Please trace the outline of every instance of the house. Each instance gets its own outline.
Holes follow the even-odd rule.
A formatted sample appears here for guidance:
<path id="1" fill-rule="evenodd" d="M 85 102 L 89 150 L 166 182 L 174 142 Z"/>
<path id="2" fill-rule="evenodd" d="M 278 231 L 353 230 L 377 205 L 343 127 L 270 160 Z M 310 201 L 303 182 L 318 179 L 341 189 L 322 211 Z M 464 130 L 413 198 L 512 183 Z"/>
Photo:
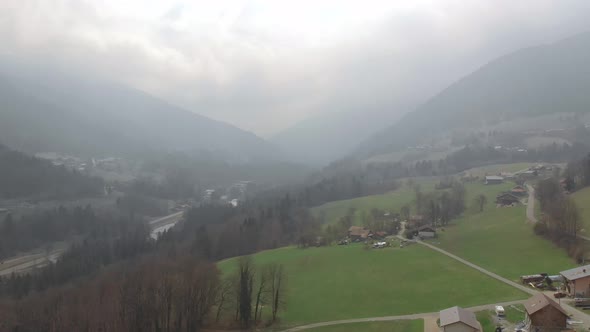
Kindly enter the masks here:
<path id="1" fill-rule="evenodd" d="M 538 293 L 529 299 L 524 303 L 526 315 L 525 320 L 525 327 L 527 331 L 549 332 L 567 330 L 567 325 L 568 313 L 555 301 L 542 293 Z"/>
<path id="2" fill-rule="evenodd" d="M 477 320 L 475 314 L 472 312 L 457 306 L 440 311 L 440 326 L 442 332 L 479 332 L 483 331 L 481 325 Z"/>
<path id="3" fill-rule="evenodd" d="M 372 235 L 370 230 L 363 228 L 365 227 L 355 226 L 351 226 L 348 231 L 348 235 L 352 242 L 353 241 L 363 241 L 368 239 Z"/>
<path id="4" fill-rule="evenodd" d="M 521 197 L 526 195 L 527 194 L 527 190 L 524 186 L 518 185 L 516 186 L 510 190 L 510 193 L 513 195 Z"/>
<path id="5" fill-rule="evenodd" d="M 413 237 L 418 236 L 422 238 L 435 238 L 436 236 L 436 229 L 433 227 L 428 225 L 425 225 L 409 230 L 408 234 L 412 236 Z"/>
<path id="6" fill-rule="evenodd" d="M 500 193 L 496 198 L 496 204 L 500 205 L 501 206 L 512 206 L 516 204 L 520 203 L 520 198 L 510 193 Z"/>
<path id="7" fill-rule="evenodd" d="M 503 183 L 504 179 L 503 177 L 499 176 L 485 176 L 485 182 L 483 182 L 487 185 L 495 184 L 499 184 Z"/>
<path id="8" fill-rule="evenodd" d="M 373 234 L 373 239 L 381 239 L 385 238 L 388 234 L 387 232 L 383 231 L 378 231 L 374 233 Z"/>
<path id="9" fill-rule="evenodd" d="M 590 265 L 587 265 L 560 272 L 563 277 L 567 292 L 570 296 L 583 298 L 590 297 Z"/>

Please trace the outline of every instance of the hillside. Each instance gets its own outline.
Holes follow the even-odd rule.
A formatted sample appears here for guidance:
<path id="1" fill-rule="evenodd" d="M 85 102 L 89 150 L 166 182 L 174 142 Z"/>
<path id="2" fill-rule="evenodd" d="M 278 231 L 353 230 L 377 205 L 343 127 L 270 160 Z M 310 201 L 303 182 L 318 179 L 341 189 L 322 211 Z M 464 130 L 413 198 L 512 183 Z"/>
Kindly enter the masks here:
<path id="1" fill-rule="evenodd" d="M 97 79 L 65 74 L 57 70 L 29 69 L 4 63 L 0 67 L 0 140 L 11 147 L 29 152 L 53 151 L 87 156 L 98 155 L 143 155 L 156 151 L 179 151 L 193 153 L 213 153 L 228 160 L 239 162 L 254 160 L 276 159 L 279 153 L 272 145 L 251 133 L 221 122 L 210 119 L 177 107 L 140 91 Z"/>
<path id="2" fill-rule="evenodd" d="M 399 115 L 396 109 L 405 109 L 405 107 L 398 107 L 390 106 L 385 108 L 342 111 L 324 114 L 306 119 L 271 137 L 270 141 L 279 147 L 290 160 L 303 162 L 315 165 L 323 165 L 340 158 L 351 152 L 361 142 L 398 119 Z"/>
<path id="3" fill-rule="evenodd" d="M 44 197 L 57 198 L 86 196 L 99 194 L 103 192 L 103 184 L 100 179 L 88 177 L 68 170 L 63 167 L 59 167 L 53 166 L 50 162 L 28 156 L 19 152 L 11 150 L 0 144 L 0 198 L 5 199 L 27 197 L 31 197 L 40 198 Z"/>
<path id="4" fill-rule="evenodd" d="M 451 130 L 464 129 L 485 128 L 501 122 L 559 112 L 582 113 L 590 111 L 590 68 L 587 64 L 587 60 L 590 56 L 590 33 L 585 33 L 556 43 L 524 49 L 497 59 L 453 84 L 412 112 L 405 115 L 400 121 L 363 142 L 357 150 L 358 154 L 366 157 L 400 150 L 409 146 L 424 144 L 432 144 L 448 137 Z"/>

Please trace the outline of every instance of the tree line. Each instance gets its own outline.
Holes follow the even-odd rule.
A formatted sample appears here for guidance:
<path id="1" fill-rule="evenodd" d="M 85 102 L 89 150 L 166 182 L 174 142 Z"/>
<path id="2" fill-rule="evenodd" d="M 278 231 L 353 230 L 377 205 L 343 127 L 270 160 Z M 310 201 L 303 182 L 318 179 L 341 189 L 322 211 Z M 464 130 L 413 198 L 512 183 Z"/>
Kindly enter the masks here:
<path id="1" fill-rule="evenodd" d="M 74 170 L 69 170 L 62 166 L 55 166 L 48 161 L 26 155 L 22 153 L 12 150 L 0 144 L 0 198 L 6 199 L 27 197 L 31 198 L 48 199 L 46 198 L 59 199 L 84 196 L 93 196 L 102 193 L 104 186 L 103 180 L 99 178 L 86 176 Z"/>

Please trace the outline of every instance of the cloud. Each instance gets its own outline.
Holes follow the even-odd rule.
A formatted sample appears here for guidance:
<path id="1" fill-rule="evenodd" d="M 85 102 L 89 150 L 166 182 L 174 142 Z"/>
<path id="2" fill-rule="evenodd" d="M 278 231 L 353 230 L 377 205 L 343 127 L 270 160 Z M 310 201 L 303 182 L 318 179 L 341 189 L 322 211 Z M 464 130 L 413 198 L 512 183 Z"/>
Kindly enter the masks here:
<path id="1" fill-rule="evenodd" d="M 309 116 L 321 113 L 375 107 L 392 108 L 392 112 L 405 112 L 457 79 L 493 58 L 519 48 L 551 41 L 588 29 L 590 24 L 584 16 L 590 6 L 587 1 L 530 0 L 517 2 L 486 0 L 471 1 L 447 0 L 383 1 L 328 0 L 324 1 L 276 1 L 234 0 L 171 2 L 163 1 L 17 0 L 0 2 L 0 53 L 68 66 L 72 70 L 105 76 L 157 95 L 206 116 L 229 122 L 264 135 L 275 132 Z"/>

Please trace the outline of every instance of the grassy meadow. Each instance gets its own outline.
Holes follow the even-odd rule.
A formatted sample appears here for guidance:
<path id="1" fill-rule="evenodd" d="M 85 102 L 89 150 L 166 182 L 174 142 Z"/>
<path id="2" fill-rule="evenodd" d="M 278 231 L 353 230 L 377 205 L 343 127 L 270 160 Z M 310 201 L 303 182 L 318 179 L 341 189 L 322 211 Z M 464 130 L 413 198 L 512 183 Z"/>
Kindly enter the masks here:
<path id="1" fill-rule="evenodd" d="M 513 280 L 518 280 L 520 275 L 546 272 L 552 274 L 575 266 L 574 261 L 567 256 L 564 250 L 554 245 L 549 241 L 534 234 L 532 225 L 526 222 L 526 206 L 508 207 L 496 207 L 495 200 L 497 193 L 507 190 L 514 185 L 509 183 L 488 186 L 477 183 L 466 184 L 468 195 L 467 199 L 468 209 L 463 216 L 453 221 L 451 225 L 439 234 L 439 238 L 433 242 L 442 248 L 498 274 Z M 477 194 L 485 194 L 488 201 L 482 214 L 473 206 L 469 206 Z"/>
<path id="2" fill-rule="evenodd" d="M 587 187 L 572 194 L 572 197 L 574 200 L 580 213 L 580 217 L 583 225 L 583 231 L 580 233 L 585 236 L 590 237 L 590 187 Z"/>
<path id="3" fill-rule="evenodd" d="M 412 205 L 415 195 L 414 188 L 407 186 L 403 180 L 401 185 L 398 189 L 385 194 L 365 196 L 352 199 L 330 202 L 311 209 L 312 214 L 317 217 L 323 218 L 325 225 L 336 223 L 342 217 L 346 216 L 351 208 L 355 210 L 353 222 L 356 226 L 362 224 L 362 217 L 364 213 L 369 214 L 371 210 L 375 208 L 387 211 L 395 212 L 399 212 L 404 205 Z M 438 181 L 431 179 L 416 179 L 415 183 L 420 185 L 421 190 L 425 192 L 434 190 L 434 186 Z"/>
<path id="4" fill-rule="evenodd" d="M 454 260 L 420 245 L 412 245 L 404 248 L 364 249 L 363 245 L 358 244 L 346 246 L 337 246 L 303 249 L 291 247 L 261 252 L 253 256 L 255 264 L 258 266 L 277 261 L 285 266 L 288 278 L 287 310 L 281 314 L 282 325 L 290 326 L 316 322 L 346 319 L 385 316 L 439 311 L 444 308 L 456 305 L 467 307 L 489 303 L 507 301 L 526 298 L 526 294 L 480 273 Z M 230 275 L 237 265 L 237 259 L 230 259 L 217 263 L 224 275 Z"/>

